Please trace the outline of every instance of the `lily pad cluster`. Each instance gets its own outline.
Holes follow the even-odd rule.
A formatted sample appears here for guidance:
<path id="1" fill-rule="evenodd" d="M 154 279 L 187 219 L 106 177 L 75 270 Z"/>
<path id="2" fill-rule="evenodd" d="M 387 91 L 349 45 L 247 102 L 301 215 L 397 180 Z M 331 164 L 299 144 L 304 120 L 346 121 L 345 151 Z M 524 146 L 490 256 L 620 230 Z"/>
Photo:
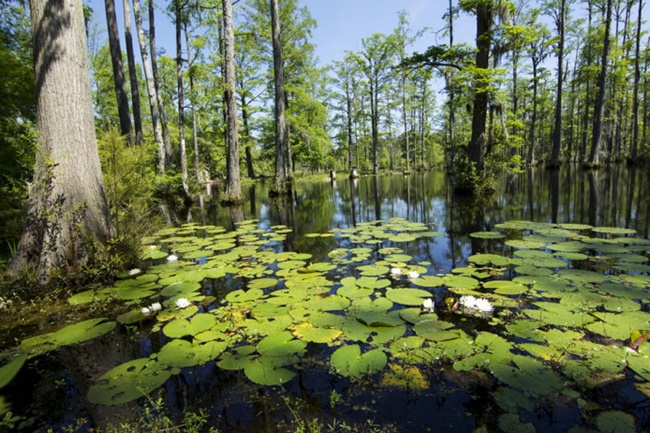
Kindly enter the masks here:
<path id="1" fill-rule="evenodd" d="M 634 425 L 634 418 L 587 401 L 582 392 L 615 381 L 630 381 L 640 393 L 650 396 L 650 343 L 650 312 L 649 240 L 634 237 L 630 230 L 574 224 L 555 224 L 514 221 L 496 225 L 492 231 L 469 235 L 487 242 L 491 250 L 468 257 L 468 266 L 441 275 L 433 272 L 429 262 L 419 262 L 407 253 L 409 244 L 442 235 L 424 224 L 398 219 L 361 223 L 356 226 L 307 236 L 335 241 L 335 247 L 322 257 L 282 249 L 289 228 L 282 226 L 262 228 L 253 221 L 242 222 L 233 232 L 219 227 L 191 225 L 164 230 L 145 241 L 141 258 L 147 267 L 144 274 L 129 276 L 106 289 L 81 293 L 69 299 L 74 304 L 111 298 L 132 304 L 134 309 L 118 318 L 118 322 L 149 327 L 167 340 L 158 352 L 113 368 L 91 387 L 88 397 L 93 403 L 120 404 L 150 393 L 180 371 L 213 361 L 222 370 L 241 370 L 250 381 L 263 385 L 280 385 L 292 380 L 300 370 L 325 364 L 332 374 L 355 380 L 377 374 L 381 386 L 425 390 L 430 382 L 426 374 L 449 367 L 461 374 L 479 374 L 494 383 L 493 399 L 502 412 L 499 425 L 503 431 L 530 430 L 532 424 L 526 422 L 542 404 L 552 404 L 557 397 L 573 402 L 583 413 L 585 424 L 597 431 L 619 421 Z M 35 353 L 59 338 L 50 337 L 25 343 Z M 460 299 L 470 299 L 488 314 L 467 314 Z M 159 301 L 164 308 L 154 314 L 142 315 L 142 308 Z M 180 298 L 188 300 L 189 306 L 178 308 Z M 172 254 L 179 260 L 169 262 L 165 259 Z"/>

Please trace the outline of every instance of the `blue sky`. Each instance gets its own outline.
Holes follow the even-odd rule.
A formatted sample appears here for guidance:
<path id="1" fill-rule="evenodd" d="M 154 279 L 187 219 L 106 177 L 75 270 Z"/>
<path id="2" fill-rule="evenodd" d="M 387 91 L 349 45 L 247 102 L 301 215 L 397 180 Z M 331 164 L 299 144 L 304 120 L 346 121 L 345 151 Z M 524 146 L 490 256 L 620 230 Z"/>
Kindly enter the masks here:
<path id="1" fill-rule="evenodd" d="M 375 33 L 390 34 L 398 25 L 398 11 L 403 10 L 407 12 L 411 29 L 413 32 L 428 28 L 412 49 L 421 52 L 431 45 L 447 43 L 449 37 L 440 32 L 445 26 L 443 19 L 449 2 L 440 0 L 301 0 L 308 8 L 319 25 L 313 32 L 313 42 L 316 46 L 316 52 L 323 65 L 341 59 L 345 50 L 358 51 L 362 48 L 361 40 Z M 468 15 L 461 13 L 461 18 L 457 20 L 455 32 L 455 42 L 463 42 L 472 43 L 474 30 Z"/>
<path id="2" fill-rule="evenodd" d="M 427 31 L 412 48 L 413 51 L 423 51 L 430 45 L 446 43 L 447 37 L 440 33 L 445 24 L 442 18 L 448 6 L 448 2 L 441 0 L 301 0 L 302 4 L 308 8 L 317 23 L 317 27 L 314 31 L 312 41 L 316 48 L 316 54 L 322 67 L 343 57 L 346 50 L 358 52 L 361 48 L 361 39 L 376 33 L 390 34 L 397 26 L 399 10 L 405 10 L 408 14 L 411 30 L 416 31 L 429 27 Z M 157 40 L 158 46 L 165 49 L 167 54 L 173 55 L 175 49 L 173 28 L 169 17 L 160 12 L 156 15 L 157 25 Z M 470 16 L 462 12 L 456 24 L 455 35 L 455 42 L 465 42 L 473 44 L 474 30 Z M 106 20 L 103 0 L 85 0 L 93 9 L 98 28 L 104 30 L 100 38 L 106 42 Z M 122 24 L 123 20 L 122 1 L 115 0 L 120 33 L 123 39 Z M 169 4 L 171 0 L 162 1 L 158 0 L 157 5 Z M 143 15 L 146 15 L 146 7 L 143 3 Z M 134 45 L 137 50 L 137 40 L 134 39 Z M 121 47 L 124 51 L 124 41 Z"/>

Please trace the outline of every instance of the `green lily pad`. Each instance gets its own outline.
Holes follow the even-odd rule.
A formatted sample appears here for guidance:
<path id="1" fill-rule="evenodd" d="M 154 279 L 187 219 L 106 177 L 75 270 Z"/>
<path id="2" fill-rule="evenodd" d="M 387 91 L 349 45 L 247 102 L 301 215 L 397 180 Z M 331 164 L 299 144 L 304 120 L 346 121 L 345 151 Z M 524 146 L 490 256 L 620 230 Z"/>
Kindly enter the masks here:
<path id="1" fill-rule="evenodd" d="M 443 278 L 443 284 L 451 288 L 468 289 L 477 287 L 479 285 L 479 281 L 471 277 L 460 275 L 448 275 Z"/>
<path id="2" fill-rule="evenodd" d="M 416 334 L 432 341 L 442 341 L 455 339 L 460 337 L 462 335 L 455 330 L 449 330 L 455 326 L 448 322 L 437 320 L 425 320 L 416 324 L 413 328 Z"/>
<path id="3" fill-rule="evenodd" d="M 481 239 L 501 239 L 505 237 L 506 236 L 502 233 L 493 231 L 483 231 L 479 232 L 474 232 L 469 234 L 469 236 L 474 238 Z"/>
<path id="4" fill-rule="evenodd" d="M 620 236 L 621 235 L 636 235 L 636 230 L 618 227 L 595 227 L 591 229 L 595 233 L 614 235 Z"/>
<path id="5" fill-rule="evenodd" d="M 183 368 L 202 365 L 217 358 L 228 346 L 228 342 L 218 341 L 210 341 L 201 344 L 191 343 L 185 340 L 176 339 L 169 342 L 163 346 L 158 354 L 158 362 L 174 367 Z"/>
<path id="6" fill-rule="evenodd" d="M 105 318 L 91 319 L 67 326 L 55 332 L 28 338 L 22 341 L 19 348 L 21 352 L 34 355 L 42 354 L 62 346 L 77 344 L 83 342 L 99 337 L 113 330 L 116 326 L 116 322 L 105 322 Z"/>
<path id="7" fill-rule="evenodd" d="M 607 411 L 599 414 L 596 419 L 596 423 L 598 426 L 600 432 L 605 433 L 623 433 L 636 431 L 635 419 L 632 415 L 621 411 Z"/>
<path id="8" fill-rule="evenodd" d="M 427 291 L 419 289 L 414 289 L 404 288 L 402 289 L 394 289 L 390 290 L 386 293 L 386 297 L 391 301 L 402 305 L 411 306 L 421 306 L 424 300 L 431 297 L 431 293 Z"/>
<path id="9" fill-rule="evenodd" d="M 108 293 L 102 293 L 95 290 L 91 289 L 76 294 L 68 298 L 68 302 L 72 305 L 77 305 L 84 304 L 96 301 L 102 301 L 108 299 L 109 297 Z"/>
<path id="10" fill-rule="evenodd" d="M 141 358 L 127 362 L 116 367 L 101 376 L 90 388 L 87 396 L 89 401 L 94 404 L 113 405 L 123 404 L 137 399 L 145 395 L 161 386 L 168 380 L 171 375 L 170 371 L 161 367 L 157 361 L 147 358 Z"/>
<path id="11" fill-rule="evenodd" d="M 0 389 L 7 385 L 15 376 L 20 370 L 24 364 L 27 358 L 27 354 L 20 354 L 12 359 L 0 368 Z"/>
<path id="12" fill-rule="evenodd" d="M 547 243 L 543 242 L 530 240 L 516 239 L 506 240 L 505 243 L 506 245 L 514 248 L 521 249 L 539 249 L 545 247 Z"/>
<path id="13" fill-rule="evenodd" d="M 246 291 L 239 289 L 231 292 L 226 295 L 226 300 L 231 303 L 239 303 L 246 302 L 255 301 L 262 297 L 264 293 L 261 289 L 257 288 L 253 288 Z"/>
<path id="14" fill-rule="evenodd" d="M 332 366 L 337 373 L 345 377 L 352 376 L 357 378 L 380 371 L 387 365 L 387 358 L 385 354 L 382 350 L 378 349 L 371 350 L 362 354 L 361 349 L 359 345 L 346 345 L 338 349 L 332 354 L 331 361 Z"/>
<path id="15" fill-rule="evenodd" d="M 191 318 L 191 320 L 183 319 L 175 319 L 168 323 L 163 329 L 163 333 L 170 338 L 180 338 L 184 336 L 194 336 L 200 333 L 208 330 L 216 324 L 216 318 L 213 314 L 205 313 L 200 313 Z"/>
<path id="16" fill-rule="evenodd" d="M 294 337 L 292 333 L 288 331 L 282 331 L 268 336 L 261 340 L 257 345 L 257 351 L 261 354 L 268 357 L 289 357 L 293 355 L 302 355 L 307 345 L 307 343 L 303 341 L 294 339 Z"/>
<path id="17" fill-rule="evenodd" d="M 194 282 L 188 281 L 186 282 L 176 282 L 169 285 L 160 291 L 160 295 L 166 297 L 172 297 L 177 296 L 183 294 L 187 294 L 198 290 L 201 288 L 201 284 L 198 282 Z"/>
<path id="18" fill-rule="evenodd" d="M 524 293 L 528 290 L 526 286 L 512 281 L 502 280 L 494 280 L 483 284 L 483 288 L 494 289 L 494 293 L 502 295 L 518 295 Z"/>
<path id="19" fill-rule="evenodd" d="M 493 265 L 496 266 L 507 266 L 510 264 L 510 260 L 507 258 L 499 255 L 493 254 L 476 254 L 468 257 L 468 262 L 472 263 L 479 266 Z"/>
<path id="20" fill-rule="evenodd" d="M 262 385 L 271 386 L 281 385 L 287 383 L 295 377 L 297 373 L 281 366 L 277 366 L 270 362 L 266 362 L 266 357 L 261 357 L 259 358 L 248 362 L 244 368 L 244 371 L 248 379 L 255 383 Z"/>
<path id="21" fill-rule="evenodd" d="M 363 277 L 364 276 L 370 277 L 377 276 L 381 276 L 389 273 L 390 269 L 386 266 L 373 264 L 374 265 L 366 265 L 358 266 L 357 269 Z"/>
<path id="22" fill-rule="evenodd" d="M 304 341 L 316 343 L 330 343 L 339 337 L 343 331 L 336 329 L 316 327 L 309 323 L 302 323 L 302 324 L 295 326 L 292 332 L 298 338 Z"/>
<path id="23" fill-rule="evenodd" d="M 498 363 L 491 364 L 490 369 L 494 375 L 502 382 L 512 387 L 537 396 L 550 396 L 558 393 L 562 391 L 564 387 L 564 381 L 554 370 L 537 359 L 521 355 L 514 355 L 513 360 L 514 365 Z"/>
<path id="24" fill-rule="evenodd" d="M 280 282 L 274 278 L 258 278 L 250 281 L 248 285 L 249 290 L 253 289 L 257 289 L 259 290 L 268 288 L 276 286 Z"/>
<path id="25" fill-rule="evenodd" d="M 428 275 L 423 275 L 410 281 L 412 284 L 421 287 L 426 287 L 430 288 L 443 286 L 444 282 L 443 279 L 440 277 Z"/>

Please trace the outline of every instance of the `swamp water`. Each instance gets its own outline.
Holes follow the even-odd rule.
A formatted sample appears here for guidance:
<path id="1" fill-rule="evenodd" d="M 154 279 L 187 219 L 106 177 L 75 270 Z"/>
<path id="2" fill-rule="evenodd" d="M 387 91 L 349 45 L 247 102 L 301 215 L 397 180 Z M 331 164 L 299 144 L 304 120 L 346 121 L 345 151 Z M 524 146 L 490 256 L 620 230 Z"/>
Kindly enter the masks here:
<path id="1" fill-rule="evenodd" d="M 580 432 L 647 431 L 650 427 L 650 344 L 645 341 L 650 331 L 650 180 L 647 171 L 614 169 L 590 174 L 568 169 L 562 172 L 530 171 L 504 181 L 497 199 L 479 207 L 452 197 L 445 177 L 437 173 L 299 184 L 292 201 L 269 203 L 263 183 L 250 188 L 247 208 L 230 212 L 208 203 L 186 218 L 193 222 L 165 229 L 143 242 L 141 273 L 126 275 L 112 287 L 96 291 L 81 291 L 70 298 L 70 307 L 92 317 L 50 333 L 24 339 L 17 348 L 7 348 L 0 372 L 0 394 L 11 407 L 14 426 L 27 425 L 24 431 L 87 431 L 90 425 L 153 417 L 162 408 L 175 424 L 184 425 L 183 413 L 205 414 L 205 432 L 211 426 L 222 432 L 284 432 L 312 426 L 312 431 L 461 432 L 481 431 Z M 93 316 L 91 312 L 112 301 L 129 307 L 125 314 Z"/>

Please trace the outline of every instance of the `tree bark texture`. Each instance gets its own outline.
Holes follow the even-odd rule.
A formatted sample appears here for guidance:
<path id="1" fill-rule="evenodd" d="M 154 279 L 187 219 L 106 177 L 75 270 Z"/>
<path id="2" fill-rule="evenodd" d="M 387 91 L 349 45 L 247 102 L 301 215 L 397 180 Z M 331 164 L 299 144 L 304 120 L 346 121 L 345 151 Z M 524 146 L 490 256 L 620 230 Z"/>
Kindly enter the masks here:
<path id="1" fill-rule="evenodd" d="M 558 49 L 557 83 L 556 92 L 554 126 L 552 140 L 551 156 L 548 166 L 555 168 L 559 167 L 560 163 L 560 155 L 562 136 L 562 105 L 563 83 L 564 78 L 563 69 L 564 46 L 565 32 L 566 0 L 561 0 L 559 15 L 557 24 L 559 36 Z"/>
<path id="2" fill-rule="evenodd" d="M 484 85 L 480 83 L 481 80 L 477 79 L 474 85 L 474 100 L 472 118 L 472 131 L 470 143 L 468 147 L 468 156 L 469 160 L 474 166 L 478 175 L 483 176 L 484 166 L 484 144 L 485 140 L 488 98 L 488 92 Z M 476 67 L 481 70 L 486 70 L 489 66 L 489 55 L 491 42 L 489 35 L 492 25 L 492 6 L 485 4 L 481 4 L 477 6 L 477 32 L 476 41 L 477 45 L 476 62 Z"/>
<path id="3" fill-rule="evenodd" d="M 182 182 L 182 186 L 185 194 L 189 194 L 189 188 L 186 151 L 185 130 L 185 115 L 183 74 L 182 41 L 182 9 L 181 0 L 174 0 L 175 9 L 176 51 L 177 92 L 178 104 L 178 119 L 179 137 L 180 159 Z"/>
<path id="4" fill-rule="evenodd" d="M 276 0 L 270 0 L 274 75 L 275 101 L 274 115 L 275 119 L 275 138 L 276 142 L 275 163 L 275 173 L 274 184 L 270 191 L 271 194 L 278 195 L 285 195 L 290 193 L 292 189 L 291 182 L 291 162 L 289 158 L 289 150 L 288 131 L 285 112 L 286 102 L 284 84 L 284 70 L 282 53 L 281 36 L 278 1 Z"/>
<path id="5" fill-rule="evenodd" d="M 591 166 L 599 163 L 599 154 L 602 129 L 602 123 L 604 111 L 606 89 L 605 88 L 606 82 L 607 64 L 610 46 L 610 32 L 612 9 L 612 0 L 608 0 L 605 21 L 605 32 L 603 46 L 603 53 L 601 59 L 601 66 L 598 81 L 598 90 L 595 108 L 592 139 L 592 143 L 590 155 L 588 162 Z"/>
<path id="6" fill-rule="evenodd" d="M 135 131 L 135 142 L 138 144 L 142 144 L 144 139 L 143 134 L 139 90 L 133 45 L 133 41 L 129 0 L 123 0 L 125 35 L 125 43 L 127 51 L 127 60 L 130 83 L 133 115 L 133 124 Z"/>
<path id="7" fill-rule="evenodd" d="M 104 242 L 110 237 L 109 217 L 96 141 L 92 100 L 84 32 L 83 7 L 81 0 L 31 0 L 31 10 L 37 107 L 38 147 L 33 186 L 29 199 L 29 210 L 25 228 L 9 270 L 15 274 L 28 269 L 35 269 L 38 282 L 47 283 L 55 272 L 63 270 L 67 267 L 85 263 L 92 254 L 95 241 Z"/>
<path id="8" fill-rule="evenodd" d="M 115 88 L 117 100 L 121 134 L 128 137 L 129 141 L 132 141 L 132 127 L 130 115 L 128 97 L 126 89 L 123 67 L 122 54 L 120 44 L 114 0 L 105 0 L 108 33 Z"/>
<path id="9" fill-rule="evenodd" d="M 232 7 L 231 0 L 222 0 L 223 9 L 224 53 L 224 80 L 225 86 L 224 97 L 226 116 L 226 129 L 225 133 L 227 152 L 227 172 L 225 193 L 222 202 L 237 204 L 241 204 L 243 201 L 240 178 L 239 149 L 238 122 L 236 88 L 234 54 L 234 33 L 232 17 Z"/>
<path id="10" fill-rule="evenodd" d="M 168 167 L 172 162 L 172 147 L 163 103 L 160 83 L 157 70 L 157 62 L 155 22 L 155 12 L 153 0 L 148 0 L 149 32 L 149 41 L 151 56 L 152 75 L 156 94 L 158 110 L 159 113 L 163 139 L 165 148 L 165 163 Z"/>
<path id="11" fill-rule="evenodd" d="M 153 77 L 152 67 L 150 61 L 142 22 L 141 11 L 139 0 L 133 0 L 134 12 L 136 27 L 142 60 L 145 79 L 147 87 L 147 91 L 152 120 L 152 124 L 154 136 L 158 151 L 157 160 L 157 171 L 161 176 L 165 171 L 165 146 L 162 133 L 157 100 L 157 94 Z"/>

